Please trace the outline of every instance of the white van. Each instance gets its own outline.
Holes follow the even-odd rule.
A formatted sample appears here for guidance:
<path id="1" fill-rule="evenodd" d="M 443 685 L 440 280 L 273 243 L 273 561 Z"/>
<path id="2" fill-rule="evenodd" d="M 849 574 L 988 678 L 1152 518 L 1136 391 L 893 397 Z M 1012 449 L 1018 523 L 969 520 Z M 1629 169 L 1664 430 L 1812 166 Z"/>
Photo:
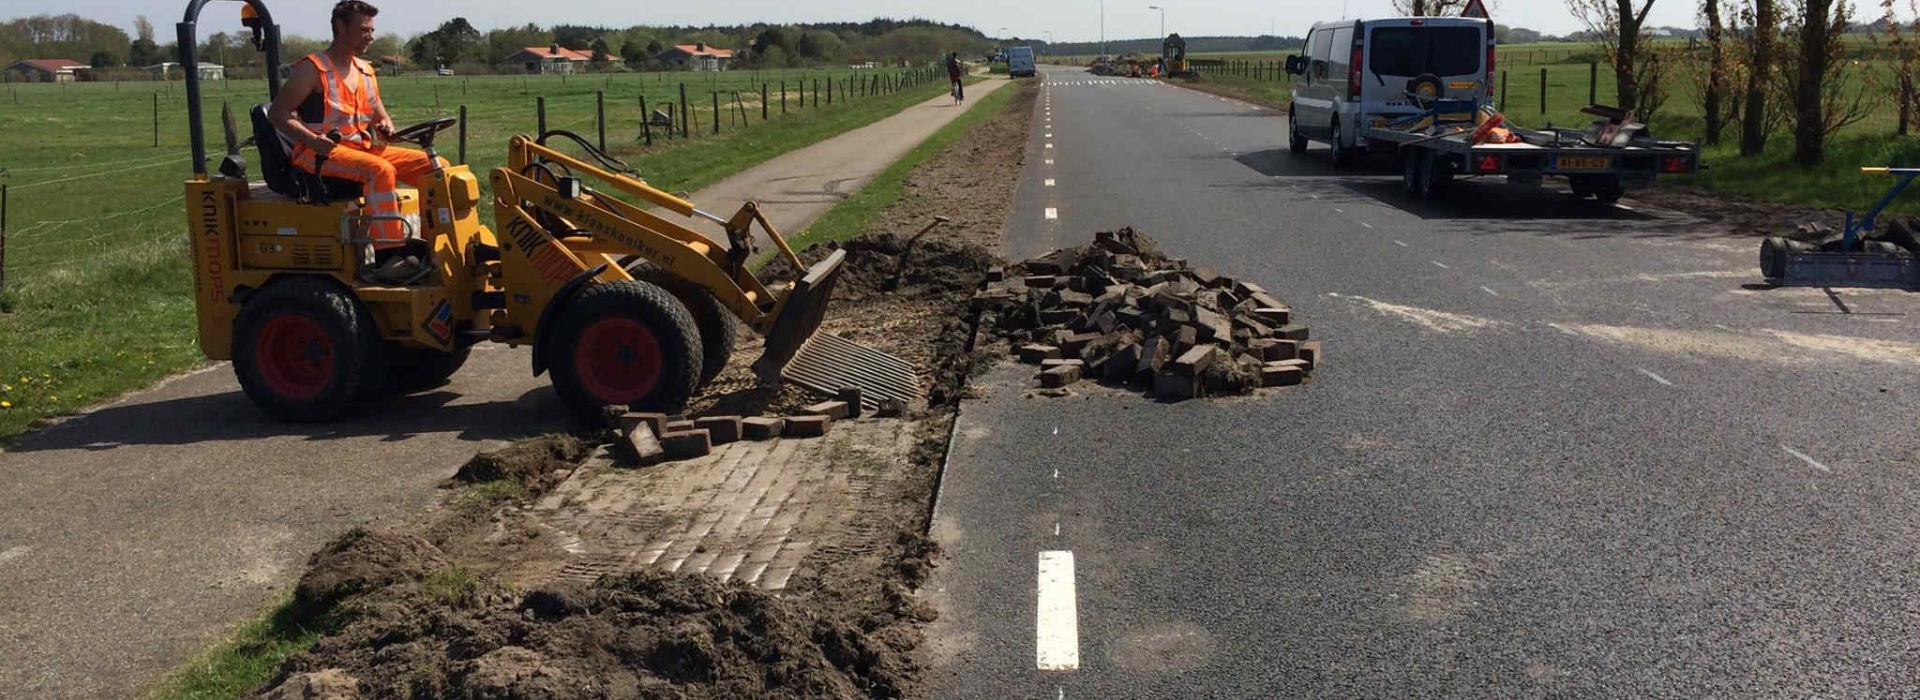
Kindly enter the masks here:
<path id="1" fill-rule="evenodd" d="M 1492 21 L 1478 18 L 1399 17 L 1373 20 L 1349 20 L 1316 24 L 1307 37 L 1305 54 L 1287 57 L 1287 71 L 1297 76 L 1291 94 L 1290 150 L 1304 154 L 1309 140 L 1331 144 L 1335 166 L 1343 166 L 1369 146 L 1362 133 L 1369 124 L 1420 111 L 1406 97 L 1409 81 L 1427 74 L 1438 77 L 1448 99 L 1492 99 L 1496 49 Z"/>
<path id="2" fill-rule="evenodd" d="M 1036 74 L 1035 55 L 1030 46 L 1015 46 L 1008 49 L 1009 76 L 1014 77 L 1031 77 Z"/>

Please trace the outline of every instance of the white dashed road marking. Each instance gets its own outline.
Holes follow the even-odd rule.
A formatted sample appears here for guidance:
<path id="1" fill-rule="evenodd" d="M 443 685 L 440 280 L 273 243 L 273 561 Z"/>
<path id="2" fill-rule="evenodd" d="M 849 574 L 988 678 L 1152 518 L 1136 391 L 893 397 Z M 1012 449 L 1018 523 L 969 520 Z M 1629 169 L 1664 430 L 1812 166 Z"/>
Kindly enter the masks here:
<path id="1" fill-rule="evenodd" d="M 1038 670 L 1075 670 L 1078 666 L 1077 604 L 1075 593 L 1073 554 L 1069 551 L 1043 551 L 1038 553 L 1037 574 L 1036 661 Z"/>
<path id="2" fill-rule="evenodd" d="M 1393 242 L 1398 245 L 1402 247 L 1409 247 L 1407 243 L 1399 240 L 1394 240 Z"/>
<path id="3" fill-rule="evenodd" d="M 1452 269 L 1447 265 L 1438 261 L 1429 261 L 1434 265 L 1443 269 Z"/>
<path id="4" fill-rule="evenodd" d="M 1486 286 L 1481 286 L 1480 289 L 1484 292 L 1492 296 L 1497 297 L 1501 296 L 1497 292 L 1490 288 Z"/>
<path id="5" fill-rule="evenodd" d="M 1637 371 L 1660 384 L 1666 386 L 1673 386 L 1672 382 L 1657 374 L 1643 368 L 1636 368 Z"/>
<path id="6" fill-rule="evenodd" d="M 1047 207 L 1045 210 L 1045 218 L 1049 220 L 1054 220 L 1058 218 L 1057 208 L 1052 207 Z"/>
<path id="7" fill-rule="evenodd" d="M 1831 473 L 1831 469 L 1803 453 L 1782 443 L 1781 448 L 1793 456 L 1801 460 L 1825 473 Z"/>
<path id="8" fill-rule="evenodd" d="M 1046 187 L 1052 187 L 1056 185 L 1056 179 L 1045 179 L 1044 183 Z"/>
<path id="9" fill-rule="evenodd" d="M 1374 227 L 1370 224 L 1361 221 L 1361 226 L 1368 229 L 1373 229 Z"/>

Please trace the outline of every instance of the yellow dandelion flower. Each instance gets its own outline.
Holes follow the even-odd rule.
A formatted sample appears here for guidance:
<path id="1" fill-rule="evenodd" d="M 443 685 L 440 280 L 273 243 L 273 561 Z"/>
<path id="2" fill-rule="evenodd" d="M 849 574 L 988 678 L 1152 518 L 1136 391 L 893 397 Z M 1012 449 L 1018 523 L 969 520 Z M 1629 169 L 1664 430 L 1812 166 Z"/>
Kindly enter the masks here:
<path id="1" fill-rule="evenodd" d="M 12 404 L 8 401 L 0 400 L 0 409 L 8 409 L 12 408 Z"/>
<path id="2" fill-rule="evenodd" d="M 50 402 L 52 403 L 56 403 L 60 400 L 58 396 L 51 396 L 50 398 Z"/>

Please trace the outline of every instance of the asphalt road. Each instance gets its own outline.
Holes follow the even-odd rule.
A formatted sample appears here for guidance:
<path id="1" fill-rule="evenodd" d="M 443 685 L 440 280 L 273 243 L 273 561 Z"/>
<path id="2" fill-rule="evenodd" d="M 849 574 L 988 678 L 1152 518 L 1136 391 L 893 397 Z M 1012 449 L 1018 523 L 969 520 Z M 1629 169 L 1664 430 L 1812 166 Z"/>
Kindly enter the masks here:
<path id="1" fill-rule="evenodd" d="M 944 613 L 930 633 L 934 698 L 1920 697 L 1919 523 L 1913 419 L 1919 299 L 1903 293 L 1757 289 L 1756 239 L 1726 235 L 1687 213 L 1573 202 L 1558 192 L 1468 182 L 1450 204 L 1423 204 L 1401 193 L 1391 157 L 1356 171 L 1332 171 L 1326 153 L 1288 154 L 1285 115 L 1154 82 L 1107 79 L 1051 68 L 1016 208 L 1005 229 L 1007 254 L 1022 258 L 1126 224 L 1150 233 L 1171 253 L 1263 284 L 1304 316 L 1327 353 L 1314 382 L 1267 397 L 1163 403 L 1092 386 L 1067 399 L 1024 398 L 1031 371 L 1005 366 L 963 407 L 934 525 L 950 556 L 926 590 Z M 1071 552 L 1070 590 L 1060 585 L 1059 552 Z"/>

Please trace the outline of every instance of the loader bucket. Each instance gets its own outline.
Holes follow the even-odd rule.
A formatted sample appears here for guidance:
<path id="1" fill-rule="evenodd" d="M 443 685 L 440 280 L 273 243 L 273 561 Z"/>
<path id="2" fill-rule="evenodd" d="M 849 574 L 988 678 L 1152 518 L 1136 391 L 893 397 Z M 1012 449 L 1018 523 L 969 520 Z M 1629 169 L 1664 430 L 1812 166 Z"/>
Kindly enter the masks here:
<path id="1" fill-rule="evenodd" d="M 881 399 L 896 399 L 912 406 L 921 396 L 917 372 L 911 363 L 876 350 L 818 331 L 846 258 L 843 249 L 811 267 L 790 289 L 767 337 L 763 354 L 752 367 L 760 382 L 774 384 L 783 379 L 830 394 L 849 387 L 860 387 L 863 408 L 875 409 Z"/>

